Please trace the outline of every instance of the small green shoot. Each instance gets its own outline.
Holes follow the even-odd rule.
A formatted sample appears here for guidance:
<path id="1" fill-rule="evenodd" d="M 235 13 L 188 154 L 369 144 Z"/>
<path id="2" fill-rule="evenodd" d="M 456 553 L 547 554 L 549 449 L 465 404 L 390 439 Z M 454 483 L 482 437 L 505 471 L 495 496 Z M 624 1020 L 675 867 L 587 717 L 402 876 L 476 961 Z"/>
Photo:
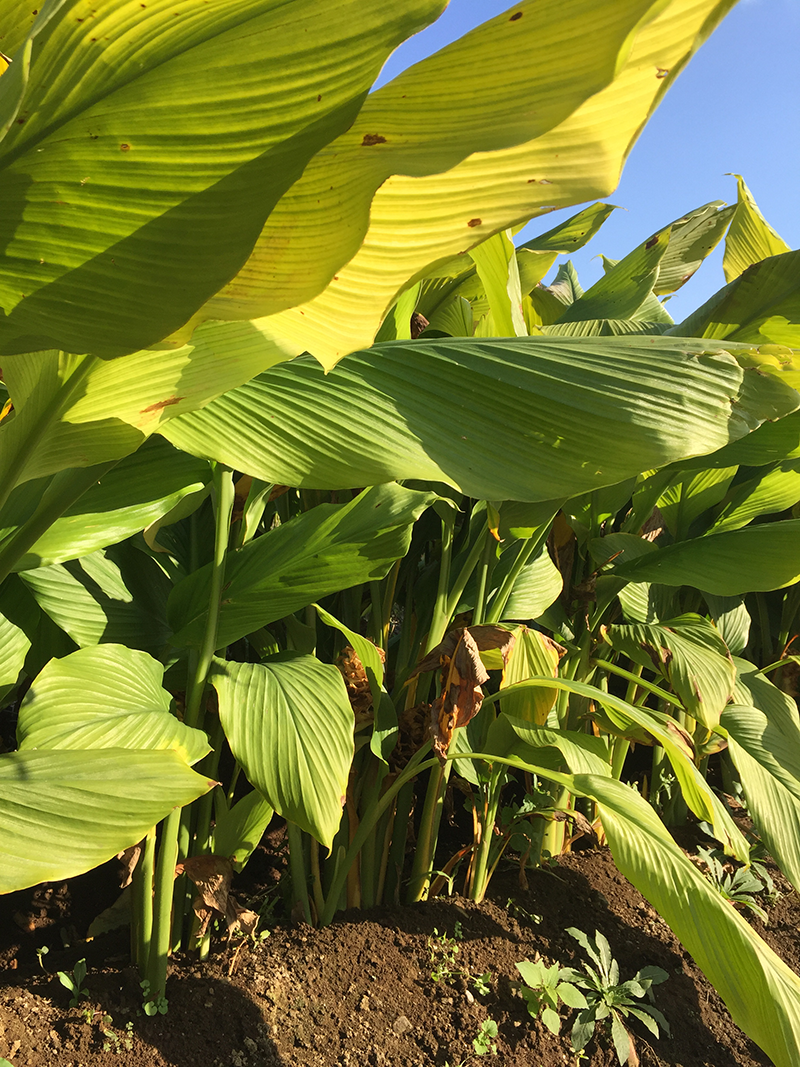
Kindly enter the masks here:
<path id="1" fill-rule="evenodd" d="M 754 864 L 749 868 L 741 867 L 733 871 L 726 870 L 724 860 L 719 851 L 698 847 L 697 852 L 698 856 L 707 868 L 707 878 L 723 897 L 736 907 L 750 910 L 767 925 L 769 916 L 756 900 L 755 894 L 775 892 L 774 884 L 762 864 Z M 762 879 L 765 874 L 768 881 Z"/>
<path id="2" fill-rule="evenodd" d="M 147 1016 L 152 1017 L 157 1014 L 166 1015 L 168 1011 L 168 999 L 161 994 L 154 996 L 150 995 L 150 982 L 146 979 L 140 982 L 143 998 L 143 1010 Z"/>
<path id="3" fill-rule="evenodd" d="M 89 997 L 88 989 L 81 988 L 87 971 L 85 958 L 77 961 L 71 974 L 67 972 L 61 971 L 56 973 L 62 985 L 69 990 L 72 994 L 69 1004 L 70 1007 L 77 1007 L 81 996 Z"/>
<path id="4" fill-rule="evenodd" d="M 477 1035 L 472 1042 L 475 1053 L 481 1056 L 491 1052 L 492 1055 L 497 1055 L 497 1045 L 493 1039 L 497 1037 L 498 1031 L 497 1023 L 493 1019 L 489 1018 L 481 1023 Z"/>
<path id="5" fill-rule="evenodd" d="M 548 966 L 541 959 L 533 962 L 525 960 L 515 964 L 526 985 L 519 988 L 519 992 L 527 1004 L 529 1012 L 534 1019 L 541 1015 L 543 1024 L 554 1034 L 560 1033 L 561 1021 L 559 1013 L 559 1001 L 571 1008 L 583 1009 L 588 1006 L 586 998 L 575 982 L 583 977 L 580 973 L 569 968 L 561 968 L 558 963 Z"/>
<path id="6" fill-rule="evenodd" d="M 457 922 L 454 928 L 454 935 L 451 939 L 445 932 L 439 933 L 438 929 L 434 927 L 434 935 L 428 937 L 428 948 L 432 965 L 431 974 L 433 981 L 449 983 L 461 973 L 455 966 L 459 948 L 455 941 L 462 938 L 461 924 Z"/>
<path id="7" fill-rule="evenodd" d="M 570 980 L 584 991 L 587 1007 L 579 1011 L 572 1029 L 571 1039 L 574 1050 L 579 1053 L 584 1049 L 594 1034 L 597 1022 L 610 1023 L 611 1037 L 620 1065 L 638 1063 L 633 1036 L 625 1024 L 629 1017 L 639 1019 L 656 1038 L 660 1037 L 659 1028 L 669 1036 L 669 1026 L 662 1013 L 651 1004 L 635 1004 L 636 1000 L 646 996 L 652 1001 L 651 987 L 666 980 L 669 975 L 662 969 L 651 965 L 640 969 L 632 980 L 619 982 L 619 966 L 612 956 L 608 940 L 597 930 L 593 940 L 576 928 L 568 928 L 567 932 L 585 949 L 595 966 L 585 965 L 583 972 L 574 971 Z"/>
<path id="8" fill-rule="evenodd" d="M 483 996 L 488 994 L 491 989 L 491 984 L 492 975 L 491 971 L 487 971 L 482 974 L 477 976 L 471 976 L 470 980 L 473 987 L 478 994 Z"/>
<path id="9" fill-rule="evenodd" d="M 49 949 L 47 945 L 39 947 L 41 948 L 36 949 L 36 953 L 38 962 L 41 969 L 46 972 L 46 968 L 44 966 L 43 957 L 49 953 Z M 1 1063 L 0 1067 L 2 1067 Z"/>

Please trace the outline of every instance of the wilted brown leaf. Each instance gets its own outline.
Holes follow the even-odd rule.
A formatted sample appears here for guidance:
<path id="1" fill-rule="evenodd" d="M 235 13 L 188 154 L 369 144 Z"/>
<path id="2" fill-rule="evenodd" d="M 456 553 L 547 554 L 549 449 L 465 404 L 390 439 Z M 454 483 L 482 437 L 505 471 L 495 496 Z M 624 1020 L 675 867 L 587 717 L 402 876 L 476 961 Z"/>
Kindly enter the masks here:
<path id="1" fill-rule="evenodd" d="M 123 889 L 131 884 L 133 872 L 141 856 L 143 849 L 143 842 L 138 843 L 117 854 L 117 859 L 122 863 L 122 870 L 120 873 L 120 888 Z"/>
<path id="2" fill-rule="evenodd" d="M 259 915 L 240 906 L 230 892 L 233 870 L 230 859 L 216 855 L 202 855 L 189 858 L 176 866 L 176 875 L 184 873 L 193 881 L 200 894 L 193 902 L 193 909 L 200 923 L 199 936 L 204 935 L 211 920 L 217 916 L 224 917 L 230 935 L 239 930 L 247 935 L 255 931 Z"/>

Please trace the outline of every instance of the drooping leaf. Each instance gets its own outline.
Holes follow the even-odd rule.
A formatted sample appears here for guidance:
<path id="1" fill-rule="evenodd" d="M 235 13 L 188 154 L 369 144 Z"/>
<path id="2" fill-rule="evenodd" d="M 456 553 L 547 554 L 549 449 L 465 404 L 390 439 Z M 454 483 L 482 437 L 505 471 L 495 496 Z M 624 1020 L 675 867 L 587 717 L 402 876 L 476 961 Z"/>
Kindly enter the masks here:
<path id="1" fill-rule="evenodd" d="M 543 211 L 609 195 L 618 182 L 621 165 L 647 118 L 687 60 L 731 6 L 729 2 L 674 0 L 667 5 L 575 0 L 553 8 L 526 0 L 372 95 L 351 130 L 321 151 L 271 217 L 245 270 L 233 282 L 223 304 L 213 300 L 205 312 L 220 316 L 232 305 L 248 315 L 266 314 L 265 299 L 289 308 L 301 298 L 310 302 L 271 319 L 276 335 L 296 340 L 330 366 L 349 351 L 368 345 L 396 295 L 409 281 L 424 275 L 432 264 L 455 256 L 492 234 Z M 313 233 L 308 224 L 307 204 L 315 205 Z M 386 144 L 364 139 L 385 136 Z M 304 282 L 307 296 L 296 295 Z"/>
<path id="2" fill-rule="evenodd" d="M 213 850 L 216 854 L 229 857 L 236 871 L 241 870 L 259 843 L 274 814 L 274 810 L 257 789 L 253 789 L 230 808 L 216 817 L 213 833 Z"/>
<path id="3" fill-rule="evenodd" d="M 24 570 L 79 558 L 129 537 L 165 516 L 184 498 L 203 489 L 212 476 L 208 464 L 168 446 L 163 438 L 157 436 L 105 473 L 62 514 L 15 564 L 14 570 Z M 17 487 L 2 510 L 0 538 L 7 536 L 31 517 L 49 481 L 44 478 L 26 482 Z"/>
<path id="4" fill-rule="evenodd" d="M 730 815 L 698 770 L 693 759 L 691 740 L 669 716 L 629 703 L 597 687 L 563 678 L 542 677 L 521 682 L 506 691 L 506 696 L 538 687 L 555 689 L 573 693 L 599 705 L 615 728 L 623 733 L 632 723 L 642 728 L 664 747 L 689 808 L 700 818 L 709 821 L 715 829 L 715 835 L 728 853 L 746 862 L 749 856 L 749 845 Z M 495 694 L 485 699 L 485 703 L 494 703 L 502 694 Z"/>
<path id="5" fill-rule="evenodd" d="M 166 614 L 169 581 L 155 562 L 127 544 L 97 551 L 76 561 L 22 571 L 22 580 L 44 612 L 81 647 L 101 643 L 119 643 L 156 654 L 161 651 L 169 636 Z"/>
<path id="6" fill-rule="evenodd" d="M 414 522 L 434 499 L 434 495 L 387 484 L 368 489 L 345 505 L 320 505 L 259 537 L 227 556 L 224 597 L 220 609 L 217 638 L 220 648 L 331 593 L 386 575 L 393 562 L 407 552 Z M 203 636 L 209 596 L 210 564 L 192 573 L 175 587 L 169 597 L 168 617 L 175 632 L 173 644 L 198 644 Z"/>
<path id="7" fill-rule="evenodd" d="M 164 667 L 144 652 L 118 645 L 107 644 L 82 649 L 62 659 L 53 659 L 34 680 L 20 707 L 17 735 L 20 751 L 52 749 L 88 750 L 103 749 L 174 750 L 191 766 L 211 750 L 204 731 L 185 726 L 170 710 L 171 697 L 162 687 Z"/>
<path id="8" fill-rule="evenodd" d="M 762 515 L 775 514 L 790 508 L 800 500 L 800 460 L 784 461 L 773 468 L 761 472 L 758 476 L 736 486 L 709 530 L 714 533 L 742 528 Z"/>
<path id="9" fill-rule="evenodd" d="M 656 582 L 672 586 L 689 585 L 720 596 L 733 596 L 748 592 L 776 589 L 791 585 L 800 579 L 800 520 L 784 520 L 697 538 L 665 547 L 638 559 L 615 566 L 613 573 L 628 580 Z"/>
<path id="10" fill-rule="evenodd" d="M 689 614 L 675 619 L 651 624 L 637 623 L 608 627 L 604 634 L 611 645 L 640 665 L 655 670 L 668 682 L 679 697 L 687 712 L 710 729 L 717 725 L 721 712 L 732 696 L 736 673 L 729 651 L 716 628 L 700 616 Z"/>
<path id="11" fill-rule="evenodd" d="M 522 626 L 516 633 L 516 639 L 510 651 L 500 686 L 501 692 L 509 686 L 528 678 L 550 675 L 556 678 L 560 660 L 566 650 L 541 632 Z M 536 688 L 516 695 L 505 695 L 502 700 L 503 711 L 510 716 L 533 723 L 538 726 L 544 726 L 557 697 L 557 691 Z"/>
<path id="12" fill-rule="evenodd" d="M 231 750 L 250 780 L 279 814 L 303 828 L 328 848 L 339 826 L 353 751 L 353 715 L 341 675 L 335 667 L 296 653 L 281 653 L 260 664 L 242 664 L 217 660 L 210 678 L 219 696 L 220 716 Z"/>
<path id="13" fill-rule="evenodd" d="M 350 487 L 408 478 L 443 481 L 478 499 L 529 501 L 576 495 L 688 456 L 711 452 L 763 422 L 796 409 L 798 394 L 777 380 L 742 371 L 736 361 L 713 344 L 655 338 L 523 339 L 425 342 L 424 336 L 415 342 L 385 344 L 349 357 L 326 376 L 311 358 L 276 367 L 189 416 L 174 419 L 162 431 L 178 447 L 276 483 L 313 487 Z M 445 398 L 457 398 L 456 425 L 440 416 Z"/>
<path id="14" fill-rule="evenodd" d="M 175 807 L 188 804 L 212 788 L 216 784 L 193 771 L 176 752 L 111 749 L 86 751 L 29 751 L 0 755 L 0 892 L 10 892 L 46 881 L 62 880 L 83 873 L 111 858 L 139 840 Z"/>
<path id="15" fill-rule="evenodd" d="M 72 0 L 43 6 L 37 21 L 50 23 L 32 48 L 23 44 L 0 91 L 0 103 L 12 89 L 17 114 L 0 150 L 4 181 L 1 228 L 10 236 L 0 267 L 0 301 L 5 311 L 0 333 L 3 353 L 55 348 L 114 356 L 150 346 L 178 328 L 244 264 L 273 205 L 299 176 L 316 151 L 348 128 L 388 53 L 441 12 L 439 0 L 419 0 L 394 9 L 377 0 L 303 0 L 288 7 L 276 0 L 210 0 L 174 11 L 174 3 Z"/>

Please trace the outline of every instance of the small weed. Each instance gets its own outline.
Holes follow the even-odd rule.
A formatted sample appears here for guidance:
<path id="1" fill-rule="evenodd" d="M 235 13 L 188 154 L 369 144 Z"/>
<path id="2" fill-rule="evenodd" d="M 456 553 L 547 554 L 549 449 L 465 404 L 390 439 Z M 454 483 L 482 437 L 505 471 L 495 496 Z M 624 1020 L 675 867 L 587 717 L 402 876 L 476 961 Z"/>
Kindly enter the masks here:
<path id="1" fill-rule="evenodd" d="M 36 949 L 36 953 L 38 962 L 41 969 L 46 972 L 46 968 L 44 966 L 43 957 L 49 953 L 49 948 L 46 946 L 41 946 L 40 948 Z M 0 1067 L 2 1067 L 1 1063 Z"/>
<path id="2" fill-rule="evenodd" d="M 143 998 L 143 1009 L 146 1015 L 150 1017 L 160 1014 L 165 1015 L 168 1011 L 168 999 L 161 994 L 151 997 L 150 992 L 150 982 L 146 979 L 140 982 Z"/>
<path id="3" fill-rule="evenodd" d="M 559 1010 L 559 1001 L 571 1008 L 582 1009 L 588 1007 L 586 998 L 575 983 L 582 978 L 581 973 L 568 968 L 562 968 L 558 963 L 548 966 L 541 959 L 534 962 L 525 960 L 515 964 L 526 985 L 518 988 L 528 1007 L 529 1012 L 534 1019 L 541 1015 L 543 1024 L 556 1036 L 560 1031 L 561 1021 Z"/>
<path id="4" fill-rule="evenodd" d="M 451 939 L 445 932 L 439 933 L 438 929 L 434 927 L 434 935 L 428 937 L 428 948 L 432 965 L 431 974 L 433 981 L 449 983 L 462 973 L 455 967 L 459 946 L 455 943 L 463 937 L 461 924 L 457 922 L 454 928 L 454 935 Z"/>
<path id="5" fill-rule="evenodd" d="M 536 926 L 541 924 L 543 920 L 542 916 L 529 911 L 515 901 L 514 898 L 508 897 L 506 905 L 506 909 L 508 913 L 532 926 Z"/>
<path id="6" fill-rule="evenodd" d="M 456 960 L 459 950 L 458 941 L 463 939 L 463 931 L 461 923 L 456 920 L 452 938 L 434 928 L 434 934 L 428 937 L 428 947 L 431 963 L 431 978 L 436 982 L 452 984 L 456 978 L 462 978 L 473 987 L 479 995 L 489 994 L 491 987 L 492 973 L 487 971 L 480 975 L 471 975 L 469 971 L 456 967 Z"/>
<path id="7" fill-rule="evenodd" d="M 72 973 L 61 971 L 56 973 L 62 985 L 68 989 L 72 994 L 69 1004 L 70 1007 L 77 1007 L 81 996 L 88 998 L 89 994 L 87 989 L 81 988 L 87 971 L 85 958 L 76 962 Z"/>
<path id="8" fill-rule="evenodd" d="M 473 1040 L 472 1044 L 476 1054 L 481 1056 L 491 1052 L 492 1055 L 497 1055 L 497 1046 L 493 1039 L 497 1037 L 498 1031 L 497 1023 L 493 1019 L 489 1018 L 481 1023 L 477 1035 Z"/>
<path id="9" fill-rule="evenodd" d="M 105 1052 L 111 1051 L 120 1055 L 124 1050 L 129 1051 L 133 1049 L 133 1022 L 129 1021 L 126 1025 L 124 1033 L 119 1033 L 112 1028 L 113 1020 L 110 1015 L 103 1015 L 101 1019 L 102 1034 L 106 1038 L 101 1049 Z"/>
<path id="10" fill-rule="evenodd" d="M 776 893 L 774 883 L 762 863 L 754 862 L 750 868 L 741 867 L 733 871 L 727 871 L 723 854 L 718 850 L 698 847 L 697 852 L 699 858 L 706 866 L 708 879 L 723 897 L 736 907 L 750 910 L 767 925 L 768 915 L 756 899 L 756 894 L 765 894 L 767 900 Z"/>
<path id="11" fill-rule="evenodd" d="M 583 972 L 571 970 L 570 981 L 584 992 L 587 1006 L 579 1011 L 571 1032 L 571 1042 L 576 1053 L 582 1052 L 594 1034 L 597 1022 L 610 1023 L 611 1037 L 620 1065 L 638 1062 L 633 1037 L 623 1021 L 631 1017 L 639 1019 L 657 1039 L 660 1029 L 669 1034 L 669 1026 L 662 1013 L 651 1004 L 636 1004 L 635 1000 L 648 996 L 652 1002 L 651 987 L 666 980 L 669 976 L 663 969 L 652 966 L 641 968 L 632 979 L 625 982 L 619 982 L 619 966 L 612 956 L 608 940 L 597 930 L 593 940 L 576 928 L 568 928 L 567 932 L 584 948 L 595 966 L 585 964 Z"/>

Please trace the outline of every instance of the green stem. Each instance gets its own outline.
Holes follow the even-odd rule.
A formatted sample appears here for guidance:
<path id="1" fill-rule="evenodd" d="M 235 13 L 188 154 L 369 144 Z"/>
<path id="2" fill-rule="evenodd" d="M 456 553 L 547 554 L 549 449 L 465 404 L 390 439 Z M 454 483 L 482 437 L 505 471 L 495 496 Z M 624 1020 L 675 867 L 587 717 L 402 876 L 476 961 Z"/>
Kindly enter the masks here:
<path id="1" fill-rule="evenodd" d="M 132 957 L 143 979 L 146 973 L 153 931 L 153 887 L 155 852 L 155 826 L 145 837 L 139 861 L 133 871 L 131 891 L 131 915 Z"/>
<path id="2" fill-rule="evenodd" d="M 213 484 L 216 508 L 215 547 L 211 578 L 208 611 L 203 640 L 199 654 L 191 657 L 184 722 L 193 728 L 200 724 L 202 699 L 207 675 L 216 646 L 219 612 L 234 495 L 232 471 L 220 465 L 213 464 Z M 174 870 L 178 855 L 178 843 L 181 821 L 181 809 L 174 809 L 163 823 L 157 868 L 154 909 L 155 913 L 153 949 L 148 969 L 151 996 L 164 994 L 171 932 L 174 882 Z"/>
<path id="3" fill-rule="evenodd" d="M 400 789 L 394 814 L 383 898 L 387 903 L 400 904 L 400 887 L 405 857 L 408 828 L 411 817 L 414 790 L 413 781 L 409 780 Z"/>
<path id="4" fill-rule="evenodd" d="M 154 999 L 165 994 L 168 956 L 170 947 L 171 933 L 172 900 L 181 810 L 176 807 L 163 822 L 154 882 L 154 902 L 153 931 L 146 975 L 149 986 L 149 998 Z"/>
<path id="5" fill-rule="evenodd" d="M 185 721 L 188 726 L 198 727 L 200 720 L 202 698 L 212 659 L 217 647 L 217 633 L 222 590 L 224 579 L 231 516 L 234 500 L 234 489 L 231 470 L 218 464 L 213 464 L 213 483 L 216 500 L 215 544 L 210 583 L 208 611 L 203 639 L 195 668 L 190 677 L 186 701 Z"/>
<path id="6" fill-rule="evenodd" d="M 402 772 L 362 820 L 350 844 L 343 861 L 338 865 L 328 893 L 324 910 L 320 918 L 320 926 L 327 926 L 332 922 L 347 878 L 348 871 L 358 855 L 366 838 L 380 818 L 406 783 L 410 782 L 420 772 L 438 765 L 438 759 L 423 760 L 430 749 L 430 743 L 426 743 L 412 758 Z"/>
<path id="7" fill-rule="evenodd" d="M 480 903 L 484 898 L 490 877 L 489 864 L 498 809 L 505 771 L 503 767 L 493 765 L 487 789 L 484 813 L 480 820 L 481 838 L 477 851 L 471 876 L 470 899 Z"/>
<path id="8" fill-rule="evenodd" d="M 489 582 L 496 556 L 496 542 L 491 530 L 487 529 L 484 535 L 484 544 L 478 571 L 478 585 L 473 612 L 473 624 L 478 625 L 483 623 L 486 611 L 486 604 Z"/>
<path id="9" fill-rule="evenodd" d="M 289 865 L 292 885 L 293 901 L 301 905 L 304 919 L 308 925 L 312 925 L 312 920 L 308 890 L 308 885 L 304 855 L 304 845 L 302 832 L 296 824 L 287 819 L 287 835 L 289 847 Z"/>
<path id="10" fill-rule="evenodd" d="M 448 619 L 454 614 L 468 582 L 484 551 L 485 543 L 483 536 L 479 535 L 476 539 L 463 565 L 450 590 L 447 607 Z"/>

